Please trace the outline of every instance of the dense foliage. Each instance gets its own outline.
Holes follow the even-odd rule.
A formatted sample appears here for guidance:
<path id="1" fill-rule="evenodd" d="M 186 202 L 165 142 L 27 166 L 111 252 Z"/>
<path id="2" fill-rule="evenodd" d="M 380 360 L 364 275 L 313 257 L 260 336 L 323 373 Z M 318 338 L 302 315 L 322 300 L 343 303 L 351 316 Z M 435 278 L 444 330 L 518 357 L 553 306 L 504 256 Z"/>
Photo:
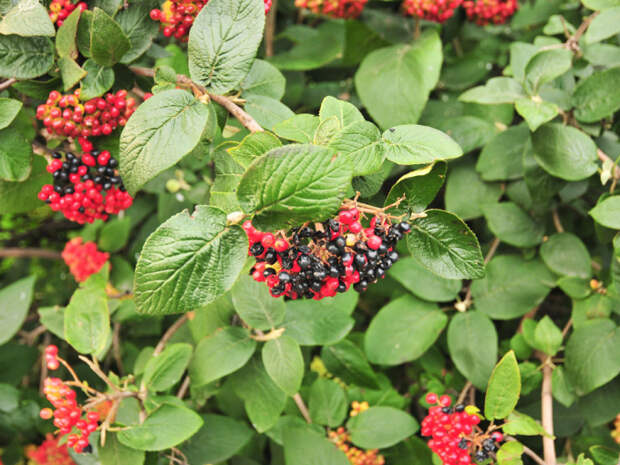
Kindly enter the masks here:
<path id="1" fill-rule="evenodd" d="M 217 464 L 242 465 L 487 465 L 617 465 L 620 451 L 620 167 L 620 0 L 292 0 L 51 0 L 0 0 L 0 462 L 4 464 L 68 465 Z"/>

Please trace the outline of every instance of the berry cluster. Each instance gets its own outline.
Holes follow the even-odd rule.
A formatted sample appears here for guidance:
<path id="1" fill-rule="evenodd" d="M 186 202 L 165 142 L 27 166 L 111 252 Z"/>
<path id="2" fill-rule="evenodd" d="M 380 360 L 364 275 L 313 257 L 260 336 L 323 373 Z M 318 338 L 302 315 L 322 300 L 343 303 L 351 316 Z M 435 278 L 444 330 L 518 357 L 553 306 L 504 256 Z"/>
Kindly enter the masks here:
<path id="1" fill-rule="evenodd" d="M 314 13 L 324 15 L 333 18 L 357 18 L 363 10 L 368 0 L 295 0 L 295 6 L 299 8 L 304 8 L 308 9 Z"/>
<path id="2" fill-rule="evenodd" d="M 454 12 L 461 4 L 464 0 L 405 0 L 402 5 L 404 13 L 425 20 L 441 23 L 453 16 Z"/>
<path id="3" fill-rule="evenodd" d="M 68 447 L 73 448 L 76 452 L 80 453 L 90 446 L 88 438 L 91 433 L 97 430 L 100 416 L 98 412 L 93 411 L 85 412 L 81 406 L 76 402 L 76 392 L 72 389 L 59 378 L 46 378 L 44 382 L 44 393 L 49 402 L 53 405 L 54 409 L 45 408 L 40 411 L 40 417 L 43 419 L 49 419 L 54 418 L 53 423 L 58 428 L 61 435 L 68 435 L 67 440 Z M 79 429 L 79 434 L 73 433 L 74 428 Z"/>
<path id="4" fill-rule="evenodd" d="M 173 37 L 182 42 L 187 42 L 190 29 L 197 15 L 209 0 L 166 0 L 162 5 L 161 9 L 151 9 L 150 16 L 152 20 L 161 22 L 161 26 L 164 36 L 169 37 Z M 271 9 L 272 0 L 264 0 L 265 8 L 265 15 Z"/>
<path id="5" fill-rule="evenodd" d="M 48 433 L 45 439 L 41 445 L 37 446 L 32 445 L 27 447 L 25 452 L 28 459 L 36 465 L 75 465 L 75 463 L 69 454 L 67 444 L 59 444 L 59 439 L 51 434 Z"/>
<path id="6" fill-rule="evenodd" d="M 78 7 L 81 11 L 86 11 L 87 7 L 86 3 L 82 1 L 76 4 L 72 3 L 71 0 L 52 0 L 49 7 L 49 16 L 52 22 L 56 24 L 58 27 L 62 26 L 65 19 Z"/>
<path id="7" fill-rule="evenodd" d="M 328 436 L 331 441 L 340 449 L 345 453 L 351 464 L 356 465 L 385 465 L 385 460 L 383 456 L 378 454 L 378 450 L 374 449 L 365 451 L 355 447 L 350 444 L 350 435 L 344 427 L 340 427 L 335 431 L 329 431 Z"/>
<path id="8" fill-rule="evenodd" d="M 94 98 L 83 103 L 79 101 L 80 89 L 76 89 L 73 94 L 62 95 L 57 91 L 51 91 L 45 104 L 38 105 L 36 113 L 37 119 L 42 120 L 44 125 L 49 132 L 60 136 L 75 137 L 81 136 L 85 137 L 107 135 L 111 134 L 118 126 L 124 126 L 137 107 L 134 97 L 127 97 L 127 90 L 120 90 L 115 93 L 108 93 L 103 97 Z"/>
<path id="9" fill-rule="evenodd" d="M 98 251 L 95 242 L 83 242 L 81 237 L 77 237 L 67 242 L 61 256 L 69 268 L 71 273 L 77 282 L 83 282 L 90 276 L 100 270 L 109 258 L 109 254 Z"/>
<path id="10" fill-rule="evenodd" d="M 491 23 L 496 24 L 502 24 L 516 12 L 519 6 L 517 0 L 466 0 L 463 3 L 468 19 L 475 22 L 479 25 L 486 25 Z"/>
<path id="11" fill-rule="evenodd" d="M 91 142 L 84 140 L 79 140 L 85 151 L 80 157 L 68 152 L 64 157 L 56 151 L 52 156 L 53 158 L 47 168 L 48 172 L 53 173 L 54 185 L 44 185 L 38 195 L 39 199 L 48 203 L 53 211 L 62 211 L 66 218 L 80 224 L 91 223 L 96 219 L 106 220 L 110 214 L 117 214 L 131 206 L 133 199 L 126 191 L 117 170 L 118 162 L 106 151 L 93 150 Z"/>
<path id="12" fill-rule="evenodd" d="M 331 219 L 322 223 L 306 224 L 291 231 L 288 237 L 281 231 L 274 233 L 258 231 L 248 220 L 242 225 L 250 241 L 249 254 L 256 258 L 256 263 L 250 272 L 255 281 L 266 282 L 273 297 L 285 296 L 294 299 L 303 298 L 320 299 L 334 296 L 339 292 L 345 292 L 352 286 L 358 292 L 364 292 L 370 284 L 384 277 L 387 270 L 400 258 L 394 249 L 397 243 L 411 228 L 408 222 L 392 224 L 389 216 L 376 209 L 361 208 L 366 211 L 376 211 L 377 215 L 370 219 L 369 226 L 364 229 L 360 210 L 355 205 L 342 210 L 336 219 Z"/>
<path id="13" fill-rule="evenodd" d="M 59 362 L 57 354 L 58 354 L 58 350 L 57 346 L 53 345 L 48 345 L 46 348 L 44 353 L 46 365 L 49 370 L 55 370 L 59 368 Z"/>
<path id="14" fill-rule="evenodd" d="M 428 443 L 429 448 L 437 454 L 445 465 L 472 465 L 472 459 L 478 462 L 482 462 L 489 458 L 489 454 L 497 450 L 497 443 L 503 441 L 503 435 L 497 431 L 490 433 L 483 433 L 477 425 L 480 423 L 480 417 L 475 413 L 468 413 L 464 405 L 458 404 L 454 408 L 450 407 L 451 399 L 447 394 L 439 397 L 434 393 L 428 393 L 426 397 L 426 402 L 431 405 L 428 416 L 422 421 L 421 435 L 426 436 L 432 436 Z"/>
<path id="15" fill-rule="evenodd" d="M 356 416 L 365 411 L 368 410 L 369 406 L 368 402 L 364 401 L 363 402 L 353 401 L 351 405 L 351 409 L 348 416 L 352 417 Z"/>

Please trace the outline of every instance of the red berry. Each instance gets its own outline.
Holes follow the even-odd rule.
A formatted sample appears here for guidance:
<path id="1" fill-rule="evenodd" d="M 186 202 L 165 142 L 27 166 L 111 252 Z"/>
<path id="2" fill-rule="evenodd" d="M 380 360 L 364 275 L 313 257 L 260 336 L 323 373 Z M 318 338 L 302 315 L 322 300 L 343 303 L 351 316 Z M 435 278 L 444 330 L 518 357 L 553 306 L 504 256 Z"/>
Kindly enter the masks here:
<path id="1" fill-rule="evenodd" d="M 438 402 L 438 398 L 437 394 L 431 392 L 426 395 L 425 399 L 427 403 L 433 405 L 437 403 Z"/>
<path id="2" fill-rule="evenodd" d="M 450 396 L 446 395 L 442 395 L 439 399 L 439 404 L 445 407 L 450 406 L 450 405 L 452 401 Z"/>

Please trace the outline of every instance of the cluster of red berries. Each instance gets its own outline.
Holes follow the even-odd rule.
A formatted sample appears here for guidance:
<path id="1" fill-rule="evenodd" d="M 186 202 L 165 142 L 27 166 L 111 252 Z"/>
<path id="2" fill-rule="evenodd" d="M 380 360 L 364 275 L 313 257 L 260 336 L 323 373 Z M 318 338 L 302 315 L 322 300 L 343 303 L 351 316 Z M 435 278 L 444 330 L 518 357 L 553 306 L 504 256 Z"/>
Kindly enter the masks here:
<path id="1" fill-rule="evenodd" d="M 133 199 L 126 191 L 117 170 L 118 164 L 117 160 L 111 157 L 108 151 L 93 150 L 91 142 L 84 140 L 79 140 L 85 151 L 80 157 L 69 152 L 63 157 L 59 152 L 55 152 L 47 170 L 53 174 L 54 184 L 44 185 L 38 195 L 39 199 L 48 203 L 53 211 L 62 211 L 66 218 L 80 224 L 91 223 L 96 219 L 106 220 L 110 214 L 116 214 L 132 205 Z"/>
<path id="2" fill-rule="evenodd" d="M 150 16 L 152 20 L 161 22 L 161 26 L 164 36 L 169 37 L 173 37 L 182 42 L 187 42 L 190 29 L 196 17 L 203 7 L 207 4 L 208 0 L 166 0 L 162 5 L 161 9 L 151 9 Z M 272 0 L 264 0 L 265 8 L 265 15 L 270 9 L 272 4 Z"/>
<path id="3" fill-rule="evenodd" d="M 76 89 L 72 94 L 62 95 L 57 90 L 51 91 L 45 104 L 38 105 L 36 113 L 37 119 L 42 120 L 45 127 L 52 134 L 70 137 L 85 137 L 107 135 L 111 134 L 118 126 L 124 126 L 137 107 L 134 97 L 127 97 L 127 90 L 120 90 L 115 93 L 108 93 L 103 97 L 94 98 L 83 103 L 79 101 L 80 89 Z"/>
<path id="4" fill-rule="evenodd" d="M 461 4 L 464 0 L 405 0 L 402 5 L 403 11 L 407 14 L 422 19 L 430 21 L 442 23 L 452 17 L 455 11 Z"/>
<path id="5" fill-rule="evenodd" d="M 249 220 L 242 225 L 249 238 L 249 254 L 257 259 L 250 273 L 256 281 L 266 282 L 273 297 L 285 296 L 292 299 L 307 298 L 318 300 L 327 297 L 333 297 L 339 292 L 345 292 L 352 286 L 358 292 L 364 292 L 370 284 L 385 276 L 388 269 L 400 258 L 394 249 L 397 243 L 412 228 L 406 221 L 393 224 L 385 213 L 373 217 L 366 228 L 362 227 L 360 212 L 356 206 L 342 210 L 336 219 L 331 219 L 322 223 L 311 223 L 291 230 L 288 237 L 281 231 L 274 233 L 258 231 Z"/>
<path id="6" fill-rule="evenodd" d="M 467 0 L 462 3 L 468 18 L 468 19 L 475 22 L 479 25 L 486 25 L 491 23 L 496 24 L 502 24 L 516 12 L 519 6 L 517 0 Z"/>
<path id="7" fill-rule="evenodd" d="M 98 251 L 95 242 L 83 242 L 81 237 L 77 237 L 67 242 L 62 253 L 62 257 L 77 282 L 83 282 L 91 275 L 98 272 L 104 265 L 109 258 L 108 253 Z"/>
<path id="8" fill-rule="evenodd" d="M 26 448 L 26 455 L 28 459 L 36 465 L 75 465 L 75 463 L 69 454 L 67 444 L 59 444 L 59 439 L 51 434 L 48 433 L 43 443 L 38 446 L 31 445 Z"/>
<path id="9" fill-rule="evenodd" d="M 307 8 L 315 14 L 324 15 L 333 18 L 357 18 L 363 10 L 368 0 L 295 0 L 295 6 L 299 8 Z"/>
<path id="10" fill-rule="evenodd" d="M 46 365 L 49 370 L 55 370 L 59 368 L 58 351 L 57 346 L 53 345 L 46 346 L 45 353 L 44 353 Z"/>
<path id="11" fill-rule="evenodd" d="M 445 465 L 472 465 L 472 459 L 479 463 L 489 459 L 489 454 L 497 450 L 497 444 L 503 440 L 503 434 L 496 430 L 490 434 L 483 433 L 477 425 L 480 423 L 480 417 L 475 413 L 468 413 L 464 405 L 458 404 L 454 408 L 450 407 L 452 399 L 446 395 L 439 397 L 434 393 L 428 393 L 426 397 L 426 402 L 431 405 L 428 416 L 423 419 L 421 433 L 422 435 L 432 437 L 428 442 L 429 448 L 439 456 Z"/>
<path id="12" fill-rule="evenodd" d="M 52 0 L 49 7 L 49 16 L 52 22 L 56 24 L 58 27 L 62 26 L 65 19 L 78 7 L 81 11 L 86 11 L 87 7 L 85 2 L 81 1 L 75 5 L 71 0 Z"/>
<path id="13" fill-rule="evenodd" d="M 60 435 L 67 435 L 67 445 L 79 453 L 90 447 L 88 438 L 91 433 L 97 430 L 100 416 L 98 412 L 94 411 L 85 412 L 83 408 L 77 403 L 76 392 L 59 378 L 51 377 L 45 379 L 43 393 L 55 409 L 43 408 L 40 412 L 40 417 L 45 420 L 54 418 L 53 423 L 59 430 Z M 57 362 L 57 346 L 48 346 L 45 352 L 46 356 L 52 355 Z M 50 364 L 48 360 L 48 369 L 58 364 Z M 73 432 L 75 427 L 79 434 Z"/>

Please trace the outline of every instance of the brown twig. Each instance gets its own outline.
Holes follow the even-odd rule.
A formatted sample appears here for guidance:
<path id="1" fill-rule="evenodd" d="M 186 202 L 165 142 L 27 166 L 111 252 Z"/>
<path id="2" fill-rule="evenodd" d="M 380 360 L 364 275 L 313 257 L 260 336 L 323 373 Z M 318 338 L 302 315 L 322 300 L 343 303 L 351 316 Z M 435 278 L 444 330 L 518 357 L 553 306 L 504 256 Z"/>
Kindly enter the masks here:
<path id="1" fill-rule="evenodd" d="M 547 465 L 556 465 L 556 454 L 554 441 L 553 408 L 552 385 L 552 378 L 553 366 L 550 357 L 539 352 L 539 357 L 543 364 L 542 369 L 543 377 L 541 391 L 541 421 L 543 428 L 547 434 L 543 436 L 543 446 L 544 460 Z"/>
<path id="2" fill-rule="evenodd" d="M 573 323 L 572 319 L 569 319 L 562 331 L 562 338 L 564 339 L 568 333 Z"/>
<path id="3" fill-rule="evenodd" d="M 156 346 L 152 355 L 154 357 L 160 354 L 169 340 L 176 332 L 188 319 L 188 312 L 178 319 L 172 324 L 164 334 Z"/>
<path id="4" fill-rule="evenodd" d="M 184 398 L 190 385 L 190 377 L 186 376 L 183 381 L 177 393 L 177 398 L 182 399 Z"/>
<path id="5" fill-rule="evenodd" d="M 17 82 L 17 79 L 14 78 L 10 78 L 0 83 L 0 91 L 2 91 L 6 89 L 16 82 Z"/>
<path id="6" fill-rule="evenodd" d="M 114 384 L 106 374 L 102 371 L 96 358 L 93 357 L 91 360 L 84 356 L 80 355 L 78 358 L 88 365 L 91 370 L 111 388 L 115 392 L 120 392 L 119 387 Z"/>
<path id="7" fill-rule="evenodd" d="M 473 384 L 469 381 L 467 381 L 467 382 L 460 393 L 455 404 L 455 405 L 462 404 L 469 391 L 469 390 L 473 388 Z"/>
<path id="8" fill-rule="evenodd" d="M 43 249 L 31 248 L 6 248 L 4 249 L 0 249 L 0 258 L 42 258 L 47 259 L 58 260 L 62 258 L 60 253 L 55 251 Z"/>
<path id="9" fill-rule="evenodd" d="M 537 464 L 542 465 L 547 465 L 544 460 L 533 451 L 533 450 L 522 444 L 524 453 L 534 460 Z M 513 441 L 517 441 L 517 439 L 511 436 L 505 436 L 506 440 Z"/>
<path id="10" fill-rule="evenodd" d="M 299 393 L 298 393 L 293 396 L 293 399 L 295 402 L 302 415 L 308 424 L 311 424 L 312 422 L 309 412 L 303 400 L 303 399 Z"/>
<path id="11" fill-rule="evenodd" d="M 242 123 L 242 125 L 252 132 L 260 132 L 264 130 L 254 119 L 234 102 L 231 98 L 220 95 L 210 94 L 205 87 L 192 81 L 189 77 L 178 73 L 177 78 L 177 83 L 192 89 L 196 95 L 205 95 L 222 106 Z M 131 66 L 130 70 L 138 75 L 148 77 L 154 77 L 155 73 L 154 69 L 148 68 Z"/>
<path id="12" fill-rule="evenodd" d="M 274 42 L 276 25 L 277 9 L 277 0 L 273 0 L 270 10 L 266 17 L 265 30 L 264 39 L 265 37 L 265 57 L 272 57 L 274 54 L 274 48 L 273 44 Z"/>
<path id="13" fill-rule="evenodd" d="M 556 208 L 555 207 L 552 211 L 552 217 L 554 225 L 555 228 L 558 233 L 563 233 L 564 229 L 562 225 Z"/>
<path id="14" fill-rule="evenodd" d="M 46 332 L 47 328 L 42 325 L 40 325 L 30 331 L 20 331 L 18 334 L 23 338 L 23 342 L 27 345 L 30 346 L 34 345 L 35 342 L 38 337 Z M 49 344 L 49 343 L 45 345 L 47 346 Z"/>

